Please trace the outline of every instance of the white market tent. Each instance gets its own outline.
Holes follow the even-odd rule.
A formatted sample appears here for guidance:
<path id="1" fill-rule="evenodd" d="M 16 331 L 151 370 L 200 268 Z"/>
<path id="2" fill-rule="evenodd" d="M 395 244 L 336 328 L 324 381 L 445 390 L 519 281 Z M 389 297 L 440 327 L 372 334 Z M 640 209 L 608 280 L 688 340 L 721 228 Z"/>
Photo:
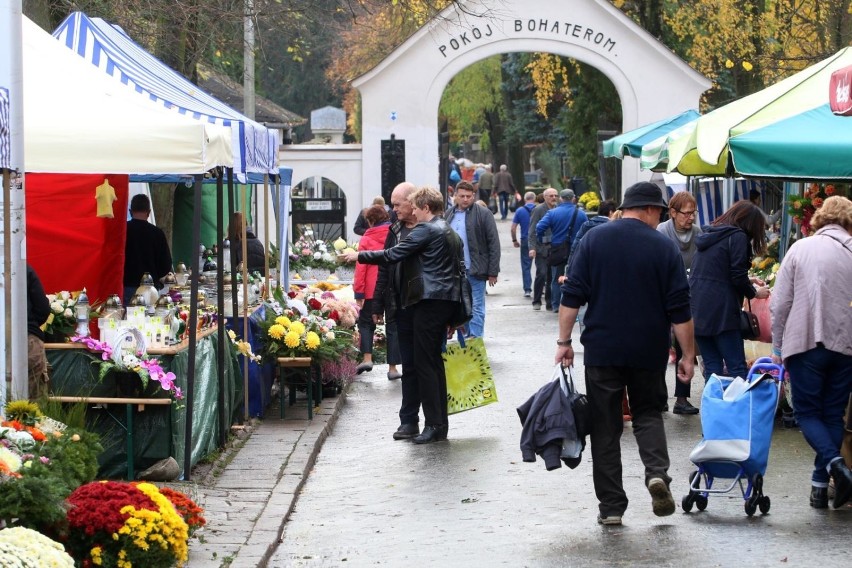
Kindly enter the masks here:
<path id="1" fill-rule="evenodd" d="M 24 141 L 24 168 L 26 172 L 67 173 L 171 173 L 198 174 L 233 162 L 228 128 L 191 119 L 158 107 L 145 99 L 134 95 L 67 49 L 27 18 L 22 18 L 23 57 Z"/>
<path id="2" fill-rule="evenodd" d="M 133 95 L 202 122 L 230 127 L 233 159 L 230 165 L 238 173 L 278 174 L 278 133 L 243 115 L 205 92 L 155 57 L 134 41 L 120 28 L 99 18 L 90 18 L 82 12 L 74 12 L 63 21 L 53 34 L 68 50 L 98 69 Z"/>

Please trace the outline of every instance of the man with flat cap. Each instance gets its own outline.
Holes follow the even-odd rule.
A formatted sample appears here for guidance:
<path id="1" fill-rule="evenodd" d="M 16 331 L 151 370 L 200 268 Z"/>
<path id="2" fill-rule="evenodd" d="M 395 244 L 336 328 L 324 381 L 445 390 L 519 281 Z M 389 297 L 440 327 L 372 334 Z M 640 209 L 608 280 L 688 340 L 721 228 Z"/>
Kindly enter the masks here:
<path id="1" fill-rule="evenodd" d="M 687 382 L 693 375 L 694 344 L 688 285 L 680 254 L 673 242 L 655 229 L 666 206 L 659 186 L 642 181 L 626 189 L 620 208 L 624 212 L 621 220 L 605 224 L 586 234 L 574 252 L 567 279 L 562 288 L 556 361 L 568 366 L 574 359 L 571 336 L 579 308 L 588 303 L 581 340 L 584 348 L 585 379 L 593 425 L 590 436 L 595 490 L 599 503 L 598 522 L 603 525 L 620 525 L 629 500 L 623 488 L 620 439 L 623 428 L 621 402 L 626 387 L 633 416 L 633 430 L 645 471 L 645 482 L 652 499 L 652 509 L 656 516 L 672 515 L 676 507 L 670 490 L 669 461 L 664 424 L 661 413 L 667 398 L 665 379 L 671 325 L 684 353 L 677 370 L 678 381 Z"/>

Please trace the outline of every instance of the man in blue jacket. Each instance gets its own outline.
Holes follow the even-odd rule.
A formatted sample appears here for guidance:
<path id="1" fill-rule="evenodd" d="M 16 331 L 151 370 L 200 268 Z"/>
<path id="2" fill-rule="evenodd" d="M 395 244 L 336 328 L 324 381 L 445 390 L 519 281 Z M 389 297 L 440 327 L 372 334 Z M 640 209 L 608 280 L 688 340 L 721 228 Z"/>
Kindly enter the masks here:
<path id="1" fill-rule="evenodd" d="M 645 480 L 656 516 L 674 514 L 675 504 L 668 486 L 671 480 L 667 473 L 670 464 L 661 410 L 667 399 L 665 376 L 668 361 L 669 331 L 671 325 L 684 353 L 678 365 L 678 381 L 687 382 L 693 375 L 694 344 L 688 285 L 680 254 L 673 242 L 655 229 L 666 206 L 660 188 L 648 182 L 640 182 L 627 189 L 620 208 L 623 212 L 622 220 L 604 224 L 587 233 L 578 246 L 562 291 L 556 359 L 566 366 L 574 363 L 571 335 L 580 306 L 588 304 L 582 336 L 587 394 L 593 423 L 590 436 L 595 490 L 599 503 L 598 523 L 605 525 L 620 525 L 629 500 L 623 488 L 620 440 L 623 429 L 621 400 L 626 387 L 633 416 L 633 429 L 645 471 Z"/>
<path id="2" fill-rule="evenodd" d="M 539 240 L 543 239 L 546 231 L 551 229 L 550 272 L 552 292 L 551 297 L 552 306 L 555 313 L 559 311 L 561 288 L 558 278 L 563 275 L 571 249 L 571 244 L 582 226 L 588 221 L 586 214 L 574 203 L 575 197 L 573 190 L 565 189 L 560 192 L 561 204 L 546 213 L 536 226 L 536 235 Z"/>

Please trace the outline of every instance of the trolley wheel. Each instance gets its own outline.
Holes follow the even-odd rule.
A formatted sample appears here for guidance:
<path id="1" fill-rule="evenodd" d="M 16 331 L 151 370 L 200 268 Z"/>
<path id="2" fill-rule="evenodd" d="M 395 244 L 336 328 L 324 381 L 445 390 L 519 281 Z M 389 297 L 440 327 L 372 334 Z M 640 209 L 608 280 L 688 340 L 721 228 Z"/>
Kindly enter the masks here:
<path id="1" fill-rule="evenodd" d="M 691 511 L 695 502 L 695 497 L 690 493 L 682 498 L 681 506 L 684 511 L 688 513 Z"/>
<path id="2" fill-rule="evenodd" d="M 758 504 L 761 514 L 766 514 L 769 512 L 771 504 L 769 496 L 764 496 L 759 500 Z"/>
<path id="3" fill-rule="evenodd" d="M 752 495 L 762 496 L 763 478 L 761 474 L 755 474 L 753 482 L 753 490 Z"/>
<path id="4" fill-rule="evenodd" d="M 698 476 L 699 472 L 700 471 L 696 470 L 692 472 L 691 472 L 689 476 L 689 483 L 691 489 L 693 486 L 694 479 Z M 699 485 L 700 487 L 700 482 Z"/>
<path id="5" fill-rule="evenodd" d="M 745 501 L 744 506 L 745 513 L 750 517 L 757 511 L 758 505 L 758 501 L 755 497 L 751 497 Z"/>
<path id="6" fill-rule="evenodd" d="M 708 497 L 704 495 L 695 495 L 695 501 L 698 511 L 704 511 L 708 504 Z M 768 504 L 767 509 L 768 511 Z"/>

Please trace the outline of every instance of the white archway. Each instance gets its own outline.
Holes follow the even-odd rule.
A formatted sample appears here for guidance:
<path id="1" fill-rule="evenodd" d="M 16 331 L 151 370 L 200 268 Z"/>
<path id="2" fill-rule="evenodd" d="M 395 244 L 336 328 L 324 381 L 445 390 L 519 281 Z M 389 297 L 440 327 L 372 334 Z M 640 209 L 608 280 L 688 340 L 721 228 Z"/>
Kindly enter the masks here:
<path id="1" fill-rule="evenodd" d="M 464 3 L 465 11 L 479 14 L 460 13 L 454 4 L 416 33 L 373 69 L 353 82 L 362 98 L 363 187 L 380 187 L 381 156 L 379 143 L 393 134 L 406 142 L 406 178 L 417 184 L 438 185 L 438 108 L 443 91 L 451 79 L 463 69 L 478 61 L 494 55 L 515 52 L 547 52 L 576 59 L 600 70 L 614 85 L 621 100 L 624 132 L 690 108 L 697 108 L 700 95 L 712 84 L 606 0 L 577 0 L 558 2 L 551 0 L 479 0 Z M 640 173 L 638 160 L 626 159 L 622 171 L 623 187 L 650 176 Z"/>

